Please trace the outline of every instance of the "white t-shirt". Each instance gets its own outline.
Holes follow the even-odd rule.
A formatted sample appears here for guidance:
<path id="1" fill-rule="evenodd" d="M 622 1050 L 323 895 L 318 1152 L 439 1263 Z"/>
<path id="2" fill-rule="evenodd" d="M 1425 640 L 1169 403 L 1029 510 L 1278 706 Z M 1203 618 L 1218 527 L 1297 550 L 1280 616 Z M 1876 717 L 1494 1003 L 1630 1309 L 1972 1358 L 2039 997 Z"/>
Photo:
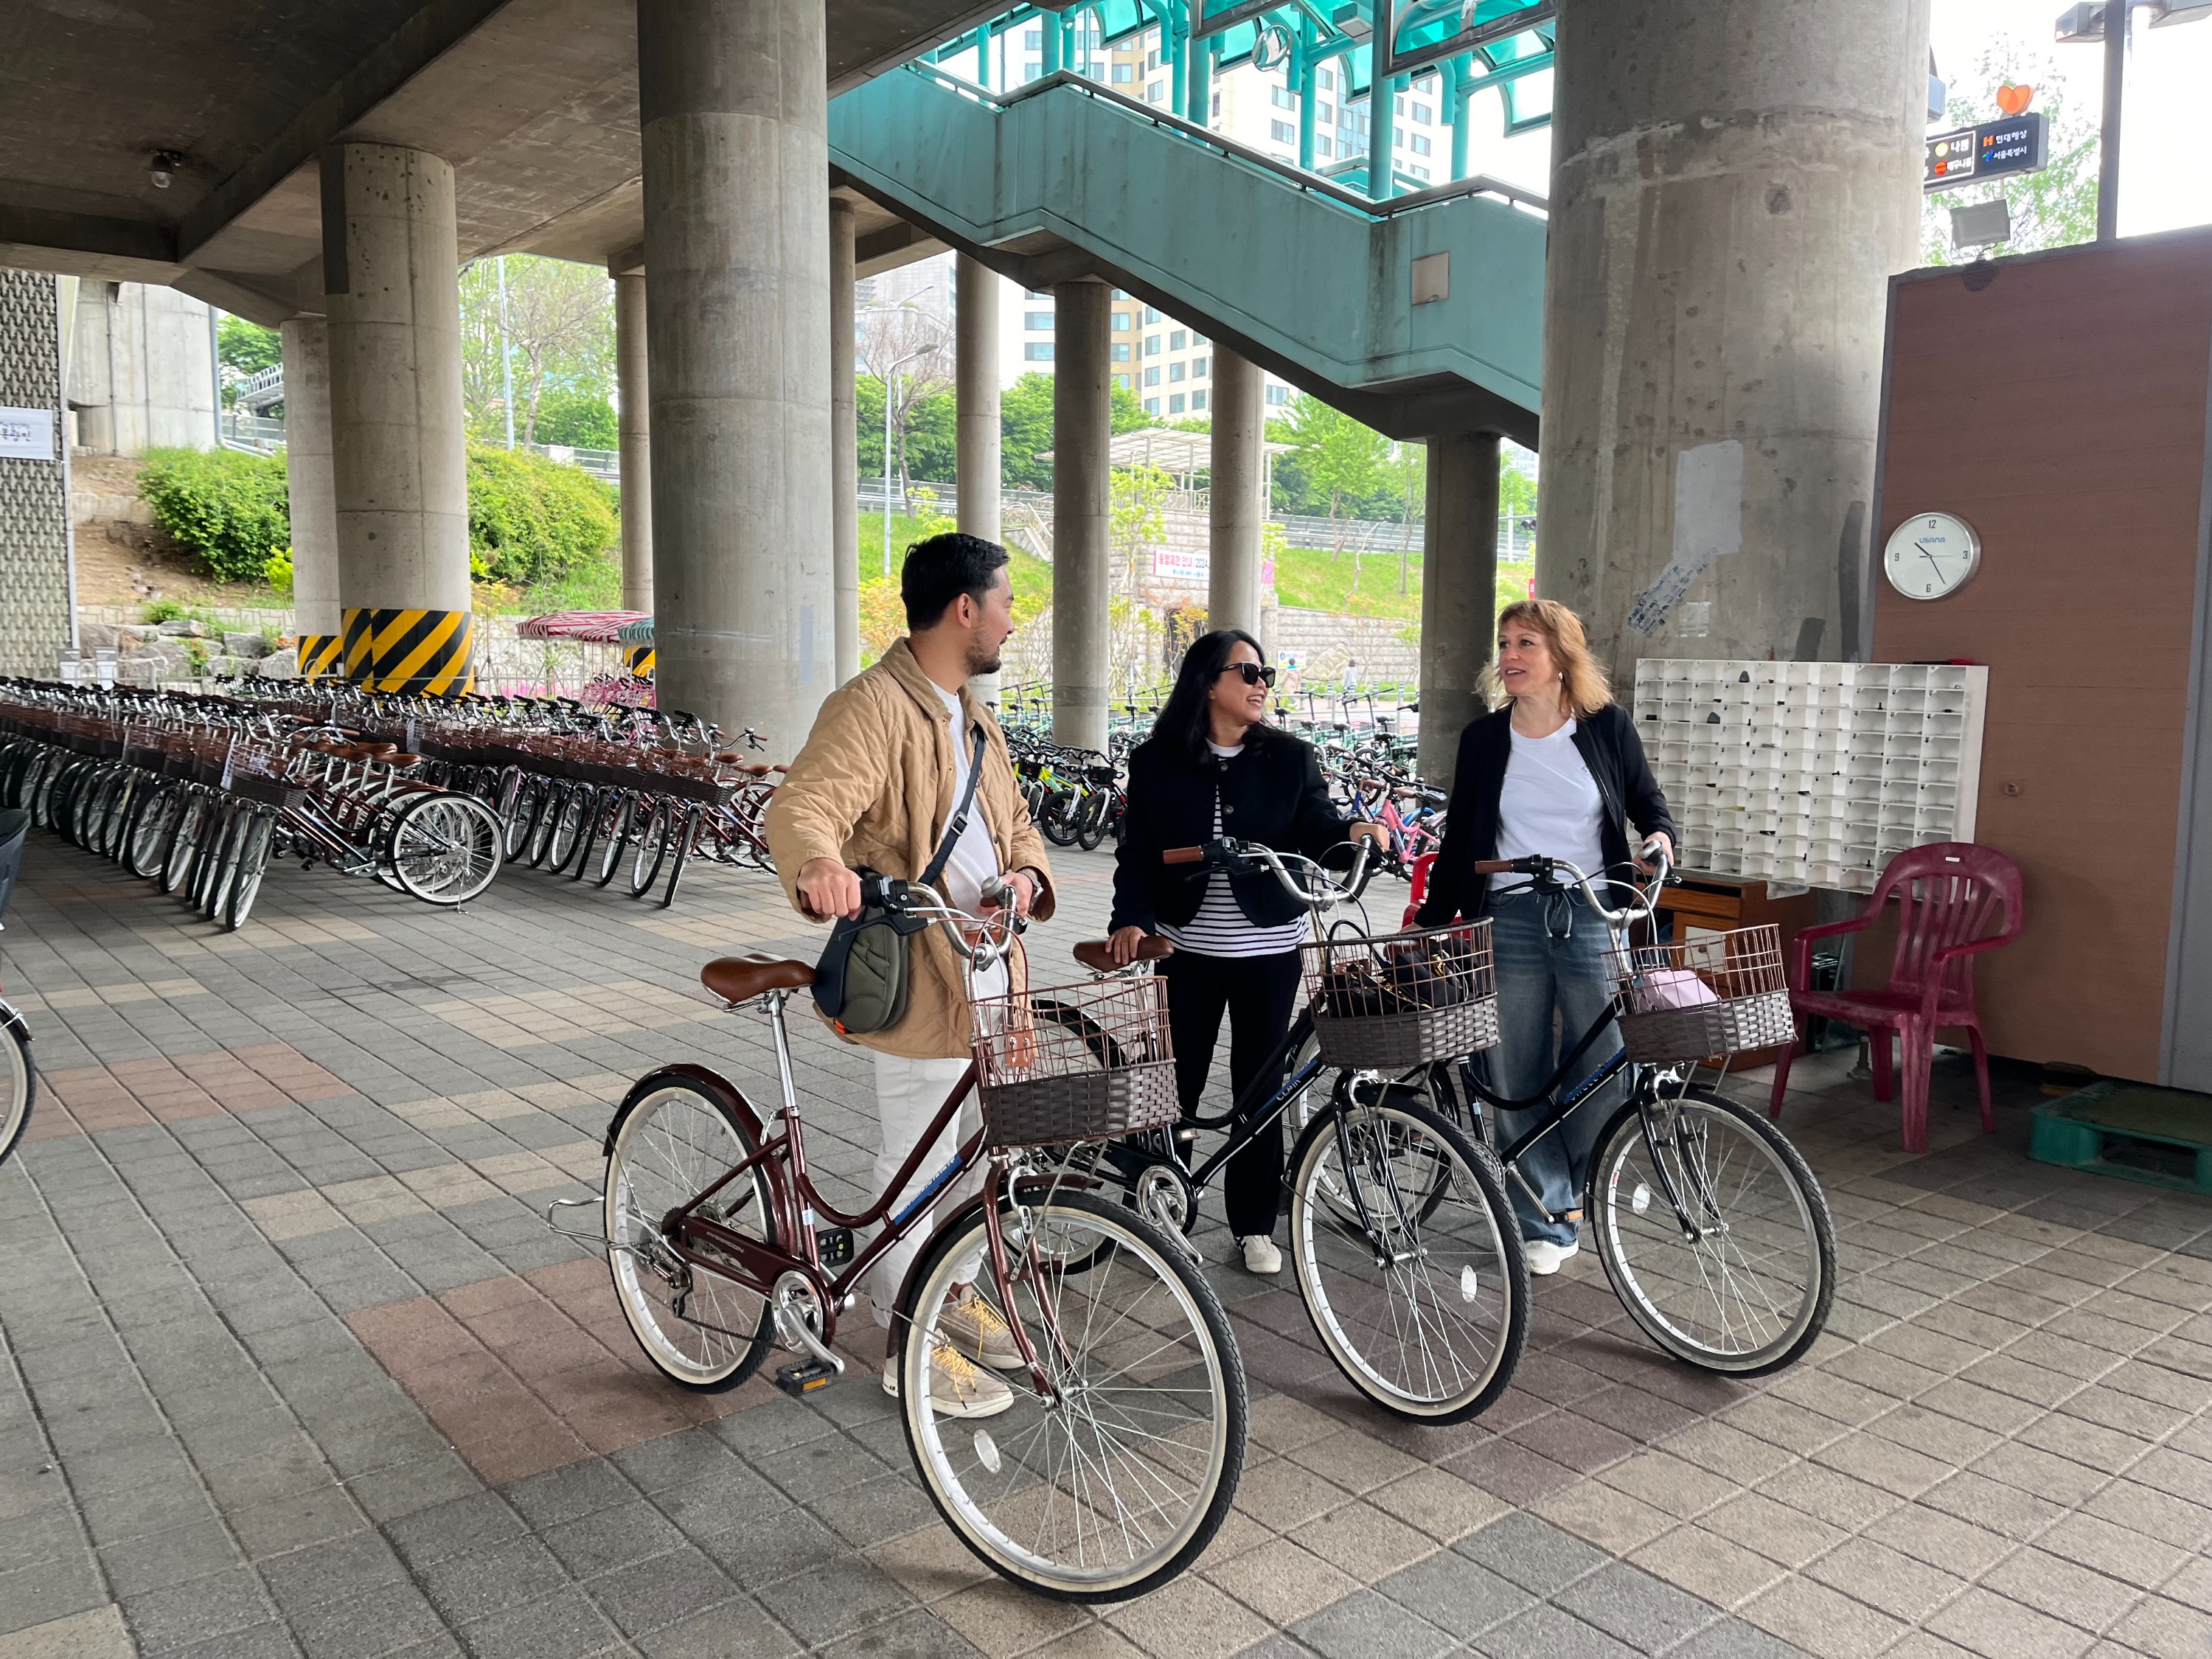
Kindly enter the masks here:
<path id="1" fill-rule="evenodd" d="M 1499 799 L 1499 823 L 1496 856 L 1502 860 L 1539 855 L 1571 861 L 1597 881 L 1605 864 L 1601 833 L 1604 802 L 1597 786 L 1572 739 L 1577 726 L 1571 719 L 1553 735 L 1538 739 L 1511 731 L 1511 751 Z M 1494 877 L 1492 891 L 1508 891 L 1531 884 L 1527 876 Z"/>
<path id="2" fill-rule="evenodd" d="M 982 884 L 1000 873 L 997 855 L 985 818 L 979 789 L 963 834 L 948 860 L 941 880 L 947 897 L 953 905 L 970 914 L 981 914 Z M 965 727 L 960 695 L 933 686 L 946 707 L 955 771 L 950 809 L 956 809 L 966 792 L 973 744 L 972 729 Z"/>

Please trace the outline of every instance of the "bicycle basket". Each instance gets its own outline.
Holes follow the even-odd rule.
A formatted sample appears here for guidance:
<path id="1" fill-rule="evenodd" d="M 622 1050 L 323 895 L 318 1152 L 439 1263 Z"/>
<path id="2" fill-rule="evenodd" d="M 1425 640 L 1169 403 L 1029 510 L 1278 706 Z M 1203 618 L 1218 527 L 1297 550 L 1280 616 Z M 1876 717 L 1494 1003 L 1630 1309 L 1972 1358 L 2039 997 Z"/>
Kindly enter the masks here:
<path id="1" fill-rule="evenodd" d="M 1630 1059 L 1642 1064 L 1677 1064 L 1795 1041 L 1795 1030 L 1777 928 L 1771 925 L 1710 933 L 1669 944 L 1615 946 L 1610 963 L 1625 1006 L 1618 1024 Z"/>
<path id="2" fill-rule="evenodd" d="M 977 1001 L 974 1007 L 979 1090 L 988 1145 L 1037 1146 L 1110 1139 L 1175 1125 L 1180 1113 L 1162 980 L 1148 975 L 1028 991 Z"/>
<path id="3" fill-rule="evenodd" d="M 1373 938 L 1347 933 L 1303 946 L 1304 980 L 1322 1059 L 1339 1068 L 1398 1069 L 1462 1057 L 1498 1044 L 1498 1027 L 1489 923 L 1486 919 L 1441 928 L 1417 929 Z"/>

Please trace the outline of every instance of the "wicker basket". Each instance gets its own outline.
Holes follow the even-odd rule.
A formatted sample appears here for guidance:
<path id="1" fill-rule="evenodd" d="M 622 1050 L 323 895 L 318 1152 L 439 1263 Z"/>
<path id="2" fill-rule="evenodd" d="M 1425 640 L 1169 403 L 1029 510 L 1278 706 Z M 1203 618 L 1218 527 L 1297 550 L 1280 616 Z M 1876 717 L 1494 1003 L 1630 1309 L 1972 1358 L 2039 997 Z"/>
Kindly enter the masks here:
<path id="1" fill-rule="evenodd" d="M 979 1000 L 975 1007 L 979 1091 L 988 1145 L 1041 1146 L 1112 1139 L 1175 1125 L 1180 1114 L 1163 981 L 1148 975 L 1025 991 Z"/>
<path id="2" fill-rule="evenodd" d="M 1610 964 L 1625 1006 L 1618 1024 L 1630 1060 L 1643 1064 L 1680 1064 L 1793 1042 L 1796 1033 L 1776 927 L 1771 925 L 1706 934 L 1668 945 L 1616 946 Z"/>
<path id="3" fill-rule="evenodd" d="M 1376 938 L 1346 934 L 1303 947 L 1305 984 L 1322 1059 L 1338 1068 L 1395 1070 L 1465 1057 L 1498 1043 L 1498 1021 L 1487 919 L 1447 927 L 1411 931 Z"/>

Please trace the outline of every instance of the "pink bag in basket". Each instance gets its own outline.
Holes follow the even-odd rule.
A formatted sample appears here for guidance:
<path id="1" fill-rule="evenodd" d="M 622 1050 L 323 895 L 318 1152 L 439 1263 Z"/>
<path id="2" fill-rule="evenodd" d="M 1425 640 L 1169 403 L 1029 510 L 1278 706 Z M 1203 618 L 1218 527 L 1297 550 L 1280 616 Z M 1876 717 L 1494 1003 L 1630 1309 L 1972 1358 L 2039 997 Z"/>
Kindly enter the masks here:
<path id="1" fill-rule="evenodd" d="M 1689 1008 L 1717 1003 L 1721 999 L 1697 974 L 1684 969 L 1657 969 L 1639 975 L 1633 999 L 1642 1012 Z"/>

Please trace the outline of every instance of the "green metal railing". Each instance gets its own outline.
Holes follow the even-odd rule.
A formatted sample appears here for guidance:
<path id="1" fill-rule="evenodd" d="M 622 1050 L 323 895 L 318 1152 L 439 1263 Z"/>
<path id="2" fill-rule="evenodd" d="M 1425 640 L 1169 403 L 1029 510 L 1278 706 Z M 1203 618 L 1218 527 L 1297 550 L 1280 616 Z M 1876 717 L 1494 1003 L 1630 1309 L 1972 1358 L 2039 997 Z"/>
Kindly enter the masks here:
<path id="1" fill-rule="evenodd" d="M 1165 81 L 1167 114 L 1201 129 L 1210 125 L 1213 76 L 1246 63 L 1283 72 L 1296 104 L 1297 166 L 1377 202 L 1423 191 L 1425 182 L 1376 159 L 1393 156 L 1395 104 L 1417 76 L 1437 76 L 1443 124 L 1451 130 L 1445 184 L 1467 178 L 1474 99 L 1486 90 L 1499 92 L 1507 136 L 1548 125 L 1556 0 L 1346 0 L 1343 4 L 1271 3 L 1269 0 L 1095 0 L 1058 12 L 1020 6 L 935 49 L 925 61 L 957 73 L 977 90 L 1003 94 L 1065 74 L 1096 80 L 1106 73 L 1105 54 L 1138 38 Z M 1316 168 L 1322 71 L 1336 81 L 1326 100 L 1342 106 L 1365 100 L 1366 150 Z M 1019 76 L 1002 72 L 1010 63 L 1023 66 Z"/>

